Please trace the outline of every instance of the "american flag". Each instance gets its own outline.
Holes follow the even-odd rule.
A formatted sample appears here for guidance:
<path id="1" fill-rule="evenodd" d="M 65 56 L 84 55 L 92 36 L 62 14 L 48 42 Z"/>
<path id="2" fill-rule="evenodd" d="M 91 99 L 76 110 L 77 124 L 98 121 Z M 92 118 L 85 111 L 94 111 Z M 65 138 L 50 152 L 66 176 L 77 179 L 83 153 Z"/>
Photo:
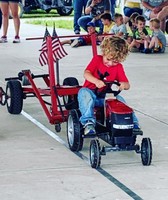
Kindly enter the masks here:
<path id="1" fill-rule="evenodd" d="M 55 23 L 53 27 L 52 40 L 52 48 L 53 58 L 54 62 L 56 62 L 60 59 L 66 56 L 67 54 L 62 45 L 59 39 L 55 29 Z M 47 48 L 46 37 L 49 36 L 50 36 L 50 34 L 46 26 L 45 35 L 44 33 L 44 38 L 41 49 L 40 50 L 41 52 L 39 57 L 39 61 L 41 65 L 42 66 L 48 64 L 48 59 Z"/>
<path id="2" fill-rule="evenodd" d="M 46 65 L 48 62 L 47 47 L 46 41 L 46 37 L 50 36 L 50 34 L 47 28 L 47 25 L 46 27 L 44 37 L 41 49 L 38 51 L 41 51 L 39 58 L 39 63 L 40 61 L 41 66 Z"/>
<path id="3" fill-rule="evenodd" d="M 53 58 L 56 63 L 57 61 L 57 60 L 61 59 L 67 55 L 67 54 L 62 45 L 59 39 L 55 29 L 55 23 L 53 27 L 52 40 L 52 44 Z"/>

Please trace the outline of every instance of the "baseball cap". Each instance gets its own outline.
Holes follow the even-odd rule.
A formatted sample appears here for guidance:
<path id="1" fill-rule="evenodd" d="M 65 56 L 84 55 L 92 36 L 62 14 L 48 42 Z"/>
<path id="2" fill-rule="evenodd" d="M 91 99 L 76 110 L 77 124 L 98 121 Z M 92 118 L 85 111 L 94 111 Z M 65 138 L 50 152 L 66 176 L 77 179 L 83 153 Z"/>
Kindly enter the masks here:
<path id="1" fill-rule="evenodd" d="M 95 27 L 95 23 L 93 22 L 88 22 L 87 24 L 87 28 L 89 26 Z"/>

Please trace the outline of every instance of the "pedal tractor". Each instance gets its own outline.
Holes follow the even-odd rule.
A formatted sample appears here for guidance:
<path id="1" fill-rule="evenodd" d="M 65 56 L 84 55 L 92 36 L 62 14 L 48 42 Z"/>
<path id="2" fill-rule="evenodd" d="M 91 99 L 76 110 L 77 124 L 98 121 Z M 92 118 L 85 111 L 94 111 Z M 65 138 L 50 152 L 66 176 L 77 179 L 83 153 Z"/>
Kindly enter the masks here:
<path id="1" fill-rule="evenodd" d="M 121 91 L 114 89 L 114 85 L 120 85 L 116 82 L 109 82 L 105 88 L 104 93 L 111 93 L 115 96 L 110 98 L 105 99 L 105 104 L 104 108 L 95 108 L 96 124 L 96 136 L 91 140 L 90 145 L 90 163 L 93 168 L 98 168 L 101 163 L 101 156 L 106 154 L 107 152 L 116 151 L 134 151 L 141 155 L 142 164 L 147 166 L 151 164 L 152 156 L 152 146 L 150 138 L 142 138 L 141 146 L 138 144 L 136 144 L 136 139 L 138 135 L 143 135 L 143 131 L 137 132 L 133 131 L 134 124 L 133 123 L 133 109 L 128 106 L 115 98 Z M 69 147 L 72 151 L 78 151 L 82 150 L 84 138 L 89 137 L 84 135 L 84 130 L 79 120 L 81 114 L 78 109 L 71 109 L 68 116 L 67 127 L 67 135 Z M 109 145 L 101 147 L 99 140 L 101 139 Z M 69 102 L 73 103 L 72 102 L 69 98 Z"/>

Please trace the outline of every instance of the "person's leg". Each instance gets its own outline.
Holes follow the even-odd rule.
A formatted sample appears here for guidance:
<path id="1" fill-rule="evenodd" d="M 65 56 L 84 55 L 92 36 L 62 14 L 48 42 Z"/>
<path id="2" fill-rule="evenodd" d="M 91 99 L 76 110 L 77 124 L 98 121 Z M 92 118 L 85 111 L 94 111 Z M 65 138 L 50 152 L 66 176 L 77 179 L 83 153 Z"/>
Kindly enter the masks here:
<path id="1" fill-rule="evenodd" d="M 0 28 L 1 30 L 2 20 L 2 13 L 0 8 Z"/>
<path id="2" fill-rule="evenodd" d="M 154 36 L 154 38 L 153 36 L 149 45 L 150 50 L 151 49 L 155 47 L 158 47 L 158 38 Z"/>
<path id="3" fill-rule="evenodd" d="M 78 93 L 79 111 L 80 109 L 81 114 L 80 121 L 82 125 L 84 125 L 88 122 L 86 121 L 90 121 L 95 124 L 94 108 L 95 106 L 96 96 L 90 89 L 86 88 L 81 88 Z"/>
<path id="4" fill-rule="evenodd" d="M 20 19 L 18 15 L 18 3 L 14 2 L 9 2 L 9 6 L 11 10 L 12 15 L 14 23 L 15 31 L 15 36 L 19 36 L 20 26 Z"/>
<path id="5" fill-rule="evenodd" d="M 92 19 L 92 17 L 88 15 L 84 16 L 83 16 L 78 19 L 78 23 L 80 27 L 82 27 L 87 33 L 87 23 L 91 21 Z"/>
<path id="6" fill-rule="evenodd" d="M 2 17 L 2 22 L 3 32 L 3 36 L 5 36 L 6 38 L 7 34 L 9 19 L 9 7 L 8 2 L 1 2 L 0 7 L 1 5 Z"/>
<path id="7" fill-rule="evenodd" d="M 61 41 L 62 46 L 63 45 L 66 44 L 70 44 L 74 41 L 70 39 L 65 40 Z"/>
<path id="8" fill-rule="evenodd" d="M 83 88 L 79 90 L 78 95 L 79 109 L 81 113 L 80 121 L 81 123 L 84 127 L 84 135 L 91 134 L 95 134 L 95 125 L 96 121 L 94 113 L 95 102 L 96 100 L 96 96 L 90 89 L 86 88 Z"/>
<path id="9" fill-rule="evenodd" d="M 116 4 L 114 0 L 111 0 L 111 15 L 113 20 L 114 20 L 115 10 Z"/>
<path id="10" fill-rule="evenodd" d="M 160 21 L 161 23 L 161 27 L 160 27 L 163 32 L 165 32 L 166 24 L 166 18 L 168 14 L 168 6 L 166 6 L 158 13 L 157 17 Z"/>
<path id="11" fill-rule="evenodd" d="M 82 15 L 83 4 L 81 0 L 75 0 L 73 1 L 74 15 L 74 30 L 75 34 L 81 33 L 80 32 L 80 26 L 78 24 L 78 20 Z"/>
<path id="12" fill-rule="evenodd" d="M 123 8 L 124 17 L 124 21 L 125 25 L 129 20 L 130 16 L 130 8 L 126 7 Z"/>

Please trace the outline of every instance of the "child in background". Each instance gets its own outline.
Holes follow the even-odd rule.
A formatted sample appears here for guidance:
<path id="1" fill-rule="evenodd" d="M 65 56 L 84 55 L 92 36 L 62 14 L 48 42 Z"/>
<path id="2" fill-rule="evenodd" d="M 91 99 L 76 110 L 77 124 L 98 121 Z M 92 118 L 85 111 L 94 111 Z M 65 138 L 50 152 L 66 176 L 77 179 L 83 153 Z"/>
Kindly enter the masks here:
<path id="1" fill-rule="evenodd" d="M 101 15 L 101 20 L 104 26 L 103 29 L 103 34 L 109 33 L 112 28 L 115 24 L 115 23 L 112 19 L 112 17 L 110 13 L 103 13 L 105 14 Z"/>
<path id="2" fill-rule="evenodd" d="M 153 31 L 152 34 L 151 38 L 150 39 L 150 43 L 147 41 L 145 41 L 145 50 L 144 48 L 143 53 L 164 53 L 165 51 L 166 43 L 166 39 L 165 34 L 161 31 L 160 26 L 160 20 L 156 18 L 154 18 L 150 20 L 149 25 L 150 29 Z"/>
<path id="3" fill-rule="evenodd" d="M 139 15 L 139 13 L 135 12 L 130 16 L 131 27 L 130 25 L 130 28 L 132 33 L 134 33 L 136 31 L 137 27 L 136 23 L 136 19 Z"/>
<path id="4" fill-rule="evenodd" d="M 109 33 L 111 33 L 115 35 L 115 36 L 124 37 L 125 34 L 127 34 L 127 31 L 126 26 L 123 21 L 123 17 L 122 14 L 116 13 L 114 16 L 115 25 L 113 26 Z"/>
<path id="5" fill-rule="evenodd" d="M 103 29 L 103 34 L 108 34 L 112 28 L 115 24 L 115 23 L 112 19 L 112 17 L 110 13 L 103 13 L 105 14 L 101 15 L 101 20 L 104 26 Z M 98 36 L 99 40 L 102 41 L 104 37 L 105 36 L 100 36 L 102 35 Z"/>
<path id="6" fill-rule="evenodd" d="M 64 40 L 60 43 L 63 45 L 66 44 L 70 44 L 72 48 L 73 47 L 76 47 L 90 45 L 91 43 L 91 35 L 95 33 L 96 33 L 95 24 L 93 22 L 89 22 L 87 25 L 88 35 L 83 36 L 76 38 L 78 39 L 72 39 Z"/>
<path id="7" fill-rule="evenodd" d="M 137 30 L 136 21 L 136 17 L 139 16 L 139 13 L 135 12 L 130 16 L 129 20 L 130 24 L 129 22 L 130 25 L 129 26 L 131 33 L 130 35 L 129 33 L 123 37 L 125 38 L 123 39 L 126 39 L 128 43 L 128 45 L 129 43 L 130 45 L 133 40 L 133 36 L 136 30 Z M 133 51 L 133 48 L 132 49 Z"/>
<path id="8" fill-rule="evenodd" d="M 149 41 L 150 37 L 149 38 L 148 32 L 145 27 L 146 22 L 145 18 L 141 15 L 140 15 L 136 17 L 136 24 L 137 28 L 133 34 L 133 40 L 129 46 L 130 47 L 128 47 L 131 52 L 132 50 L 132 48 L 136 48 L 140 51 L 144 50 L 144 45 L 145 41 Z"/>
<path id="9" fill-rule="evenodd" d="M 94 113 L 94 106 L 104 106 L 104 102 L 105 94 L 101 96 L 97 96 L 96 92 L 97 88 L 101 91 L 105 86 L 105 82 L 112 81 L 117 81 L 120 83 L 119 90 L 129 90 L 130 86 L 128 79 L 124 71 L 123 65 L 120 62 L 124 61 L 128 54 L 128 47 L 126 41 L 120 37 L 115 36 L 111 37 L 106 36 L 102 42 L 100 47 L 103 55 L 95 55 L 84 71 L 85 82 L 82 88 L 79 90 L 78 95 L 79 109 L 81 113 L 80 121 L 84 128 L 84 134 L 94 135 L 96 134 L 95 129 L 95 125 L 96 121 Z M 139 127 L 138 119 L 136 117 L 133 113 L 134 131 L 142 132 Z M 121 96 L 117 95 L 117 99 L 122 100 L 120 101 L 124 102 L 124 100 Z M 102 80 L 102 76 L 104 77 Z"/>

